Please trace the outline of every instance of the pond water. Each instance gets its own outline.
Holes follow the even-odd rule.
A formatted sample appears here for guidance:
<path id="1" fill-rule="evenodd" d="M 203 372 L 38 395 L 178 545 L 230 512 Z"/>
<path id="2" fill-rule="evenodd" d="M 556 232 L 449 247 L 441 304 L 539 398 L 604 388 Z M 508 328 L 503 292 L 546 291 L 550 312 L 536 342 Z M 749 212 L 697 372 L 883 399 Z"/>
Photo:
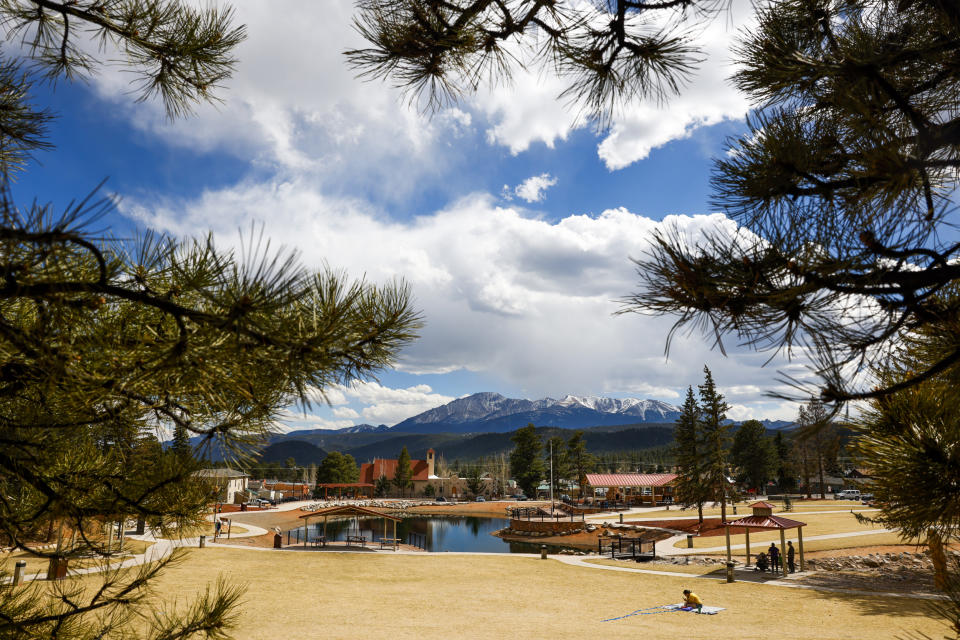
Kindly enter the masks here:
<path id="1" fill-rule="evenodd" d="M 505 518 L 464 516 L 456 517 L 418 517 L 405 517 L 397 525 L 397 536 L 403 543 L 414 544 L 432 552 L 457 551 L 492 553 L 538 553 L 541 543 L 509 542 L 490 534 L 508 526 L 509 520 Z M 359 518 L 359 533 L 356 520 L 329 520 L 325 530 L 329 541 L 345 540 L 346 536 L 361 535 L 371 542 L 378 542 L 382 537 L 393 538 L 393 525 L 388 521 L 386 536 L 383 530 L 383 520 L 376 518 Z M 310 522 L 308 532 L 310 539 L 323 534 L 323 522 Z M 551 553 L 563 547 L 551 546 Z M 298 531 L 294 528 L 289 534 L 296 536 Z M 301 526 L 299 533 L 302 540 L 304 530 Z"/>

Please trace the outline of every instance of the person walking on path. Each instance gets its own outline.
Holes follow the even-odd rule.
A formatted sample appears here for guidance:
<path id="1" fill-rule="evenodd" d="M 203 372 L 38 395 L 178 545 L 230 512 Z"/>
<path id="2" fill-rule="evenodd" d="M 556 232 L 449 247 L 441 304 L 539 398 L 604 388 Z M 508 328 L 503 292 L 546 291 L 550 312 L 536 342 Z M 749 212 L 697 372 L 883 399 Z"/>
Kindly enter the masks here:
<path id="1" fill-rule="evenodd" d="M 683 592 L 683 606 L 686 607 L 695 608 L 697 613 L 701 613 L 703 605 L 702 601 L 699 596 L 698 596 L 686 588 Z"/>
<path id="2" fill-rule="evenodd" d="M 786 552 L 787 558 L 787 564 L 789 573 L 795 573 L 795 549 L 791 541 L 787 542 L 788 547 Z"/>
<path id="3" fill-rule="evenodd" d="M 771 572 L 774 573 L 778 573 L 781 567 L 780 562 L 780 549 L 772 542 L 768 550 L 768 555 L 770 560 Z"/>

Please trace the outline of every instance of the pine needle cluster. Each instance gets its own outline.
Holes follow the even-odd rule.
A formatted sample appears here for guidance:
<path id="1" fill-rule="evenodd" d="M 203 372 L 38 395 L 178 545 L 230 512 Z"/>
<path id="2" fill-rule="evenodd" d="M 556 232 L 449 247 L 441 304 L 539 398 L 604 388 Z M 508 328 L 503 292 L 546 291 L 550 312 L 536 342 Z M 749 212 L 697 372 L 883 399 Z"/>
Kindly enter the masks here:
<path id="1" fill-rule="evenodd" d="M 676 315 L 676 328 L 706 330 L 722 349 L 724 336 L 735 336 L 741 343 L 776 354 L 800 347 L 812 358 L 818 383 L 784 377 L 801 391 L 791 397 L 804 398 L 821 393 L 825 401 L 839 403 L 883 395 L 960 365 L 960 348 L 951 345 L 905 379 L 873 387 L 869 373 L 891 357 L 904 332 L 922 327 L 948 327 L 960 320 L 960 301 L 938 295 L 960 278 L 959 247 L 952 232 L 960 156 L 960 69 L 955 63 L 960 47 L 960 14 L 953 3 L 930 0 L 777 0 L 760 6 L 758 28 L 742 35 L 734 54 L 742 66 L 732 80 L 756 105 L 747 134 L 731 142 L 727 156 L 716 161 L 713 180 L 716 205 L 743 226 L 738 233 L 717 233 L 694 244 L 677 228 L 659 232 L 648 255 L 636 261 L 642 288 L 625 300 L 625 310 Z"/>

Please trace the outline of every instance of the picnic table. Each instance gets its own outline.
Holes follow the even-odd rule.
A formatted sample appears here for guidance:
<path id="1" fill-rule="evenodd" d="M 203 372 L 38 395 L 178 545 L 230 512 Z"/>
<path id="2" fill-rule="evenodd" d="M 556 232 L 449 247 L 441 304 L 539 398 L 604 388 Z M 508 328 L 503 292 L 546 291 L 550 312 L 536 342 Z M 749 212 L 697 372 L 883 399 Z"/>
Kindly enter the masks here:
<path id="1" fill-rule="evenodd" d="M 386 546 L 393 547 L 395 551 L 400 542 L 401 542 L 399 538 L 382 538 L 379 540 L 380 544 L 380 548 L 382 549 Z"/>
<path id="2" fill-rule="evenodd" d="M 327 541 L 325 536 L 316 536 L 312 541 L 313 547 L 325 547 L 327 542 Z"/>
<path id="3" fill-rule="evenodd" d="M 367 540 L 364 536 L 359 536 L 350 535 L 346 536 L 346 546 L 350 546 L 353 544 L 358 544 L 361 546 L 365 547 Z"/>

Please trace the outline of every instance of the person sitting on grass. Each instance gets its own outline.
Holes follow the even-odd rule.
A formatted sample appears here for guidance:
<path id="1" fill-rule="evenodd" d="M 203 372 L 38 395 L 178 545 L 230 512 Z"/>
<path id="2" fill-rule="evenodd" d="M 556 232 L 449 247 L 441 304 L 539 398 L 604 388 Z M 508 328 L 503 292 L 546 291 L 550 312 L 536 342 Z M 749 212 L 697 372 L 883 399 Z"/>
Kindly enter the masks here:
<path id="1" fill-rule="evenodd" d="M 695 608 L 697 613 L 701 613 L 703 605 L 702 601 L 699 596 L 693 593 L 690 590 L 686 589 L 682 592 L 684 597 L 683 604 L 684 607 Z"/>

